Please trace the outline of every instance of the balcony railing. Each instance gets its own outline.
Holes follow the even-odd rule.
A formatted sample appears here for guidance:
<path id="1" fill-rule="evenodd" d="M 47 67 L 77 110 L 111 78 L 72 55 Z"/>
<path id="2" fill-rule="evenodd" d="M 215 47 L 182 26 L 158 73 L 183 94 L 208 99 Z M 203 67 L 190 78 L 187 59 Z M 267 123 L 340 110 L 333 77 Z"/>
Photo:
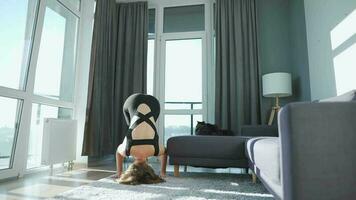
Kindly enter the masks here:
<path id="1" fill-rule="evenodd" d="M 202 102 L 165 102 L 165 104 L 170 104 L 183 105 L 187 105 L 187 108 L 185 109 L 195 110 L 199 110 L 203 108 L 195 108 L 194 105 L 198 105 L 200 104 L 201 106 Z M 194 135 L 194 117 L 193 119 L 194 114 L 190 114 L 190 134 L 193 135 Z M 178 108 L 181 109 L 183 108 Z"/>
<path id="2" fill-rule="evenodd" d="M 6 169 L 9 168 L 10 161 L 9 161 L 11 157 L 12 156 L 0 156 L 0 170 Z"/>

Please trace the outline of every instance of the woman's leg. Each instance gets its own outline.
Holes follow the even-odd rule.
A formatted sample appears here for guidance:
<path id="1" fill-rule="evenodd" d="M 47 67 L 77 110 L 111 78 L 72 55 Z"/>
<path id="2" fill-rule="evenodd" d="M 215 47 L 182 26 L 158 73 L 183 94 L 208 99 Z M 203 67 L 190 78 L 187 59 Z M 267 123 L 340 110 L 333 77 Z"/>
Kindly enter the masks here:
<path id="1" fill-rule="evenodd" d="M 117 149 L 116 154 L 116 162 L 117 172 L 117 176 L 119 179 L 122 173 L 123 163 L 126 153 L 125 155 L 126 151 L 126 136 L 122 144 L 121 143 Z"/>
<path id="2" fill-rule="evenodd" d="M 159 153 L 161 164 L 161 174 L 160 172 L 161 177 L 165 177 L 166 175 L 166 171 L 167 159 L 167 155 L 165 147 L 162 145 L 159 146 L 160 149 Z"/>

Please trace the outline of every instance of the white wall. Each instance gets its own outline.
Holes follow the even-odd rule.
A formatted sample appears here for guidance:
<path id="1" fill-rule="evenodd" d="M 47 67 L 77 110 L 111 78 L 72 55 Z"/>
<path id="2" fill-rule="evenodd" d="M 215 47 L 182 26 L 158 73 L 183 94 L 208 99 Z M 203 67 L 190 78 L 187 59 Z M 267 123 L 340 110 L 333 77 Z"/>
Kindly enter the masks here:
<path id="1" fill-rule="evenodd" d="M 312 100 L 330 97 L 343 93 L 356 87 L 356 79 L 352 78 L 356 75 L 356 0 L 304 0 L 306 20 L 307 39 L 309 56 L 309 70 L 310 76 L 311 98 Z"/>

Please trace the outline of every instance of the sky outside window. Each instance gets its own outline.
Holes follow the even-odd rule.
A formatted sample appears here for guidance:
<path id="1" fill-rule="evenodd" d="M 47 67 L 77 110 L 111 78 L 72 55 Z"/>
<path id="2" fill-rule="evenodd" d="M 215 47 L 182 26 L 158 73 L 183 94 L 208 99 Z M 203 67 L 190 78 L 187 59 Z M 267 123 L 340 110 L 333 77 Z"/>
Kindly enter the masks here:
<path id="1" fill-rule="evenodd" d="M 185 40 L 172 40 L 166 41 L 166 62 L 165 85 L 165 102 L 202 102 L 202 39 L 187 39 Z"/>
<path id="2" fill-rule="evenodd" d="M 0 86 L 2 86 L 17 89 L 23 89 L 27 70 L 33 26 L 34 16 L 36 4 L 37 1 L 33 0 L 29 2 L 26 0 L 0 0 L 0 26 L 2 27 L 0 33 Z"/>
<path id="3" fill-rule="evenodd" d="M 43 28 L 42 34 L 39 54 L 37 66 L 36 70 L 35 89 L 35 93 L 40 94 L 44 94 L 55 97 L 60 97 L 60 85 L 62 69 L 63 55 L 65 35 L 65 31 L 66 19 L 54 11 L 50 8 L 46 8 L 45 18 Z"/>
<path id="4" fill-rule="evenodd" d="M 17 121 L 18 109 L 18 100 L 9 98 L 1 97 L 0 98 L 0 152 L 0 170 L 5 169 L 10 167 L 10 161 L 16 134 L 16 129 L 15 129 Z"/>

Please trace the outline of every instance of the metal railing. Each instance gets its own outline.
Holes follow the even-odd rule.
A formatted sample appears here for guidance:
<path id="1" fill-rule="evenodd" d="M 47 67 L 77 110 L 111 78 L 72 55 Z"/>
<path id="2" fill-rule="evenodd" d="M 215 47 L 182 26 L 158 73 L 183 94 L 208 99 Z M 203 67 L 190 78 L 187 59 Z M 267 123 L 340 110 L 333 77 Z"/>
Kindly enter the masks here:
<path id="1" fill-rule="evenodd" d="M 12 156 L 0 156 L 0 159 L 7 159 L 11 157 Z"/>
<path id="2" fill-rule="evenodd" d="M 2 156 L 1 154 L 0 159 L 0 171 L 8 169 L 11 165 L 11 163 L 9 162 L 11 162 L 10 158 L 11 160 L 11 156 Z"/>
<path id="3" fill-rule="evenodd" d="M 189 105 L 190 110 L 194 110 L 194 105 L 202 104 L 202 102 L 165 102 L 165 104 L 177 104 L 182 105 L 180 104 L 185 104 Z M 190 130 L 191 128 L 190 133 L 192 135 L 194 135 L 194 128 L 196 128 L 192 126 L 194 126 L 194 121 L 193 121 L 194 119 L 193 118 L 194 114 L 190 114 Z"/>

